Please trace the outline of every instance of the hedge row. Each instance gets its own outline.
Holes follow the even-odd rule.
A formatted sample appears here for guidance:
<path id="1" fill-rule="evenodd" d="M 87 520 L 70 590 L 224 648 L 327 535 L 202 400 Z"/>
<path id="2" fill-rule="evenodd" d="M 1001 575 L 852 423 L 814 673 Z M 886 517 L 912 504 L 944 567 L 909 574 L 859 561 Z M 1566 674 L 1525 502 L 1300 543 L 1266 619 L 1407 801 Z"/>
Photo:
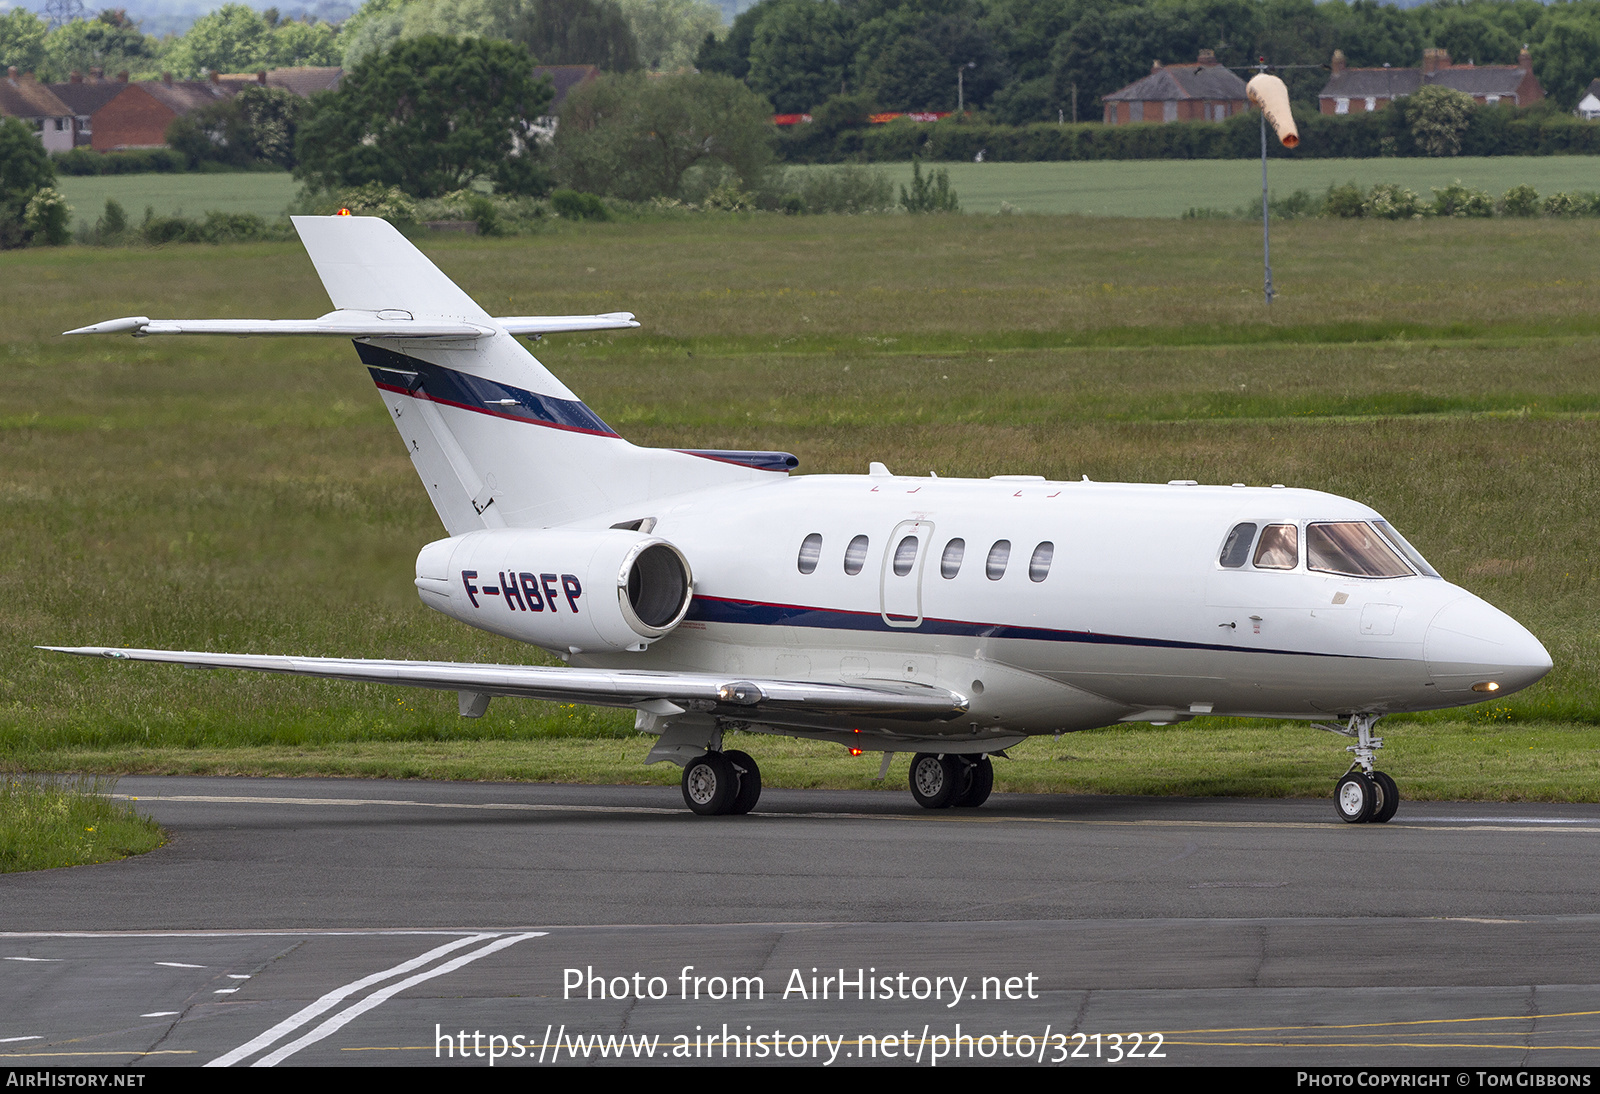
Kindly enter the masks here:
<path id="1" fill-rule="evenodd" d="M 1085 124 L 1008 126 L 953 118 L 930 124 L 899 120 L 879 126 L 810 133 L 806 124 L 791 127 L 780 135 L 779 154 L 786 162 L 903 162 L 914 157 L 946 161 L 973 161 L 981 151 L 986 161 L 1014 162 L 1158 159 L 1234 159 L 1260 155 L 1259 116 L 1249 112 L 1221 122 L 1150 123 L 1115 126 Z M 1600 124 L 1557 113 L 1501 107 L 1476 109 L 1462 138 L 1460 154 L 1475 156 L 1550 155 L 1600 155 Z M 1342 116 L 1296 113 L 1302 142 L 1296 150 L 1285 149 L 1269 136 L 1269 156 L 1289 158 L 1364 158 L 1423 155 L 1412 139 L 1403 103 L 1374 113 Z"/>

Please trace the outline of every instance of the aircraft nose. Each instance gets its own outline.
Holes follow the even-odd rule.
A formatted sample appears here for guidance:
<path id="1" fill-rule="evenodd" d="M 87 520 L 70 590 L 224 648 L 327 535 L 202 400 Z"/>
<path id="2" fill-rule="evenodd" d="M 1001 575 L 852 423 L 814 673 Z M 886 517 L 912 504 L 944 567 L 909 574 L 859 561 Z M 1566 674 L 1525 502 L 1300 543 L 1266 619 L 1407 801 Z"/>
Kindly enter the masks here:
<path id="1" fill-rule="evenodd" d="M 1471 594 L 1446 604 L 1434 617 L 1423 644 L 1429 673 L 1442 693 L 1464 693 L 1462 697 L 1487 698 L 1519 690 L 1541 679 L 1552 667 L 1552 659 L 1542 644 L 1528 630 L 1505 613 Z"/>

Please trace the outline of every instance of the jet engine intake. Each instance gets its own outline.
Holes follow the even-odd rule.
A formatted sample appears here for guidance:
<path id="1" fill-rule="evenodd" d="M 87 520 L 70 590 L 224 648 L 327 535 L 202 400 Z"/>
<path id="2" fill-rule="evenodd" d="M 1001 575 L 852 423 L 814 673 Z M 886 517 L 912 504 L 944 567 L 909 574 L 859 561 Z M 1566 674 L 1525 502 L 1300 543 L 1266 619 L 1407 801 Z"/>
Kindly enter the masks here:
<path id="1" fill-rule="evenodd" d="M 637 531 L 621 529 L 497 529 L 476 531 L 428 544 L 417 556 L 415 583 L 425 604 L 472 626 L 559 652 L 640 650 L 673 630 L 688 611 L 693 589 L 692 571 L 684 554 L 667 540 Z"/>

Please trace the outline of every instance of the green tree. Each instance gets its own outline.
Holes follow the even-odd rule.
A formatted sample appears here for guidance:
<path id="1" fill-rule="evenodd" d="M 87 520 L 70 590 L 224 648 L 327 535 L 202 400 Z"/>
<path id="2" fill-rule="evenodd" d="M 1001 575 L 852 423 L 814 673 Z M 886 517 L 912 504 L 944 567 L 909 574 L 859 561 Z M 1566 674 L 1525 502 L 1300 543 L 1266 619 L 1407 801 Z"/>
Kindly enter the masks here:
<path id="1" fill-rule="evenodd" d="M 205 161 L 245 166 L 260 163 L 288 169 L 295 167 L 294 148 L 299 125 L 309 108 L 305 100 L 286 89 L 249 85 L 236 95 L 174 119 L 166 131 L 167 144 L 187 158 L 192 168 Z"/>
<path id="2" fill-rule="evenodd" d="M 701 43 L 695 61 L 695 66 L 705 73 L 728 75 L 743 80 L 749 73 L 749 56 L 754 33 L 771 0 L 762 0 L 736 16 L 726 34 L 719 38 L 715 33 L 707 34 Z"/>
<path id="3" fill-rule="evenodd" d="M 147 67 L 154 56 L 153 46 L 122 9 L 106 9 L 93 19 L 74 20 L 52 31 L 45 40 L 45 67 L 51 80 L 64 81 L 74 72 L 87 73 L 92 67 L 100 67 L 110 74 L 125 70 L 135 72 Z"/>
<path id="4" fill-rule="evenodd" d="M 828 0 L 776 0 L 764 13 L 753 34 L 750 48 L 748 82 L 753 90 L 769 99 L 777 110 L 785 113 L 802 112 L 843 91 L 855 47 L 850 18 L 840 6 Z"/>
<path id="5" fill-rule="evenodd" d="M 25 124 L 13 118 L 0 119 L 0 248 L 21 246 L 26 240 L 24 221 L 29 205 L 41 190 L 52 187 L 55 180 L 54 168 L 39 139 Z"/>
<path id="6" fill-rule="evenodd" d="M 240 3 L 227 3 L 220 8 L 197 19 L 188 32 L 178 39 L 166 54 L 165 62 L 176 75 L 193 76 L 206 72 L 242 72 L 271 67 L 274 43 L 272 28 L 258 12 Z"/>
<path id="7" fill-rule="evenodd" d="M 631 74 L 601 78 L 572 92 L 566 100 L 554 143 L 557 172 L 572 189 L 634 200 L 680 195 L 686 171 L 699 164 L 722 164 L 748 188 L 758 185 L 771 165 L 773 133 L 770 104 L 730 77 L 696 74 L 652 78 Z"/>
<path id="8" fill-rule="evenodd" d="M 1419 149 L 1431 156 L 1459 155 L 1462 137 L 1470 123 L 1474 105 L 1472 98 L 1465 93 L 1437 85 L 1428 85 L 1404 101 L 1407 121 L 1414 141 Z"/>
<path id="9" fill-rule="evenodd" d="M 640 59 L 646 68 L 659 71 L 676 71 L 693 66 L 698 48 L 708 34 L 714 36 L 721 26 L 721 10 L 702 0 L 620 0 L 621 9 L 638 45 Z"/>
<path id="10" fill-rule="evenodd" d="M 377 183 L 398 187 L 415 196 L 428 197 L 460 189 L 501 172 L 506 161 L 530 148 L 531 121 L 544 113 L 553 96 L 548 80 L 534 80 L 532 59 L 525 49 L 510 42 L 427 36 L 401 40 L 385 52 L 371 56 L 345 75 L 340 89 L 316 96 L 309 117 L 301 124 L 297 144 L 298 176 L 328 188 Z"/>
<path id="11" fill-rule="evenodd" d="M 42 66 L 46 56 L 45 43 L 48 27 L 46 23 L 32 12 L 22 7 L 14 7 L 0 14 L 0 66 L 15 67 L 21 72 L 37 72 Z"/>
<path id="12" fill-rule="evenodd" d="M 1600 15 L 1592 14 L 1593 8 L 1553 12 L 1541 21 L 1538 28 L 1539 37 L 1532 47 L 1535 70 L 1548 96 L 1566 110 L 1573 109 L 1586 90 L 1590 81 L 1600 74 Z"/>
<path id="13" fill-rule="evenodd" d="M 628 20 L 616 0 L 502 0 L 515 10 L 505 22 L 505 36 L 526 46 L 540 63 L 549 65 L 594 64 L 607 72 L 628 72 L 640 67 L 639 48 Z"/>
<path id="14" fill-rule="evenodd" d="M 278 23 L 271 31 L 270 60 L 274 66 L 291 67 L 340 65 L 342 58 L 337 29 L 328 23 L 287 20 Z"/>

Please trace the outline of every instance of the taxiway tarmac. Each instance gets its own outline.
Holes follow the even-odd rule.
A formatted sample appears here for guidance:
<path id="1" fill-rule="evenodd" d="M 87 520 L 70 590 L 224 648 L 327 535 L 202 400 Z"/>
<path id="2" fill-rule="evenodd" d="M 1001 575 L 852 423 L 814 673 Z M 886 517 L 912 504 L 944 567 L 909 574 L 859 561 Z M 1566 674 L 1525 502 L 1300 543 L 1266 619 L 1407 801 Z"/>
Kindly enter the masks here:
<path id="1" fill-rule="evenodd" d="M 673 789 L 319 780 L 124 778 L 118 786 L 174 834 L 167 848 L 119 863 L 0 878 L 0 1063 L 399 1063 L 488 1064 L 489 1044 L 504 1048 L 501 1065 L 601 1060 L 592 1034 L 662 1038 L 628 1045 L 668 1063 L 675 1047 L 702 1063 L 709 1034 L 729 1061 L 775 1062 L 776 1030 L 812 1062 L 949 1063 L 966 1048 L 981 1062 L 1105 1063 L 1132 1050 L 1145 1063 L 1544 1065 L 1592 1063 L 1600 1037 L 1600 807 L 1408 803 L 1388 826 L 1339 824 L 1328 802 L 997 795 L 979 811 L 915 811 L 904 792 L 768 791 L 750 818 L 694 818 Z"/>

